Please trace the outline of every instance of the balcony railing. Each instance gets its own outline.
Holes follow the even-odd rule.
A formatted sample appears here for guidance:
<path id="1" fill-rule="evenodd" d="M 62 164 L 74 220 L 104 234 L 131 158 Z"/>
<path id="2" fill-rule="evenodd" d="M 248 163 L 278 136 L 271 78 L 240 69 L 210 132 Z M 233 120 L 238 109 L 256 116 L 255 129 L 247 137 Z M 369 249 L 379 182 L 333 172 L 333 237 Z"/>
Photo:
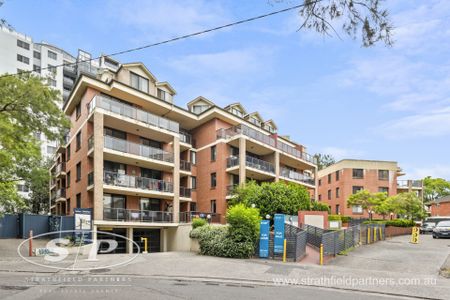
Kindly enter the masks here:
<path id="1" fill-rule="evenodd" d="M 151 178 L 135 176 L 127 175 L 109 171 L 104 171 L 104 183 L 108 185 L 130 188 L 134 188 L 162 192 L 173 193 L 173 184 L 165 181 Z"/>
<path id="2" fill-rule="evenodd" d="M 88 150 L 91 150 L 94 146 L 94 137 L 93 135 L 89 137 L 88 140 Z"/>
<path id="3" fill-rule="evenodd" d="M 311 185 L 315 185 L 315 182 L 313 178 L 307 175 L 285 168 L 281 168 L 280 172 L 280 176 L 291 179 L 297 181 L 306 183 Z"/>
<path id="4" fill-rule="evenodd" d="M 397 187 L 400 188 L 409 188 L 411 185 L 411 187 L 420 188 L 424 185 L 423 184 L 421 180 L 398 180 L 397 183 Z"/>
<path id="5" fill-rule="evenodd" d="M 181 160 L 180 161 L 180 169 L 186 171 L 190 172 L 191 170 L 191 163 L 187 161 Z"/>
<path id="6" fill-rule="evenodd" d="M 65 188 L 61 188 L 55 191 L 55 192 L 51 194 L 51 199 L 52 201 L 60 198 L 65 198 L 66 196 L 66 192 Z"/>
<path id="7" fill-rule="evenodd" d="M 184 131 L 181 131 L 180 129 L 180 142 L 186 143 L 188 144 L 192 144 L 192 135 Z"/>
<path id="8" fill-rule="evenodd" d="M 113 98 L 103 95 L 96 95 L 88 105 L 89 112 L 92 112 L 94 108 L 98 107 L 111 112 L 143 122 L 147 124 L 174 132 L 179 133 L 179 123 L 170 120 L 153 114 L 124 103 L 117 100 Z"/>
<path id="9" fill-rule="evenodd" d="M 276 140 L 273 138 L 247 126 L 243 124 L 242 124 L 226 129 L 219 129 L 217 132 L 217 138 L 229 138 L 239 134 L 242 134 L 248 137 L 263 143 L 271 146 L 274 147 L 276 146 Z"/>
<path id="10" fill-rule="evenodd" d="M 306 161 L 316 164 L 316 159 L 311 155 L 305 152 L 303 152 L 281 141 L 280 140 L 264 134 L 259 131 L 242 124 L 226 129 L 219 129 L 217 132 L 217 138 L 229 138 L 239 134 L 242 134 L 252 139 L 256 140 L 272 147 L 274 147 L 285 153 L 289 154 Z"/>
<path id="11" fill-rule="evenodd" d="M 270 163 L 266 161 L 247 155 L 246 158 L 246 166 L 249 167 L 257 169 L 262 171 L 271 173 L 275 173 L 275 169 L 273 165 Z M 232 156 L 227 158 L 227 168 L 233 167 L 239 165 L 239 157 L 236 156 Z"/>
<path id="12" fill-rule="evenodd" d="M 113 150 L 117 151 L 136 155 L 151 159 L 158 160 L 166 162 L 173 162 L 174 157 L 173 153 L 168 152 L 161 149 L 148 146 L 109 136 L 104 136 L 104 147 Z"/>
<path id="13" fill-rule="evenodd" d="M 188 223 L 192 222 L 193 219 L 197 218 L 201 218 L 206 220 L 211 223 L 220 223 L 221 221 L 221 214 L 214 213 L 208 212 L 190 211 L 192 212 L 180 212 L 180 223 Z"/>
<path id="14" fill-rule="evenodd" d="M 226 195 L 229 196 L 233 194 L 235 190 L 238 185 L 236 184 L 232 185 L 228 185 L 226 188 Z"/>
<path id="15" fill-rule="evenodd" d="M 189 198 L 191 198 L 191 189 L 189 188 L 180 186 L 180 197 Z"/>
<path id="16" fill-rule="evenodd" d="M 138 210 L 134 210 L 121 208 L 103 208 L 103 219 L 110 221 L 117 221 L 140 222 L 158 223 L 160 222 L 165 223 L 169 223 L 173 222 L 173 214 L 169 212 L 161 211 Z"/>
<path id="17" fill-rule="evenodd" d="M 58 174 L 62 172 L 65 172 L 66 170 L 66 166 L 65 162 L 60 162 L 62 163 L 57 164 L 55 167 L 53 174 Z"/>

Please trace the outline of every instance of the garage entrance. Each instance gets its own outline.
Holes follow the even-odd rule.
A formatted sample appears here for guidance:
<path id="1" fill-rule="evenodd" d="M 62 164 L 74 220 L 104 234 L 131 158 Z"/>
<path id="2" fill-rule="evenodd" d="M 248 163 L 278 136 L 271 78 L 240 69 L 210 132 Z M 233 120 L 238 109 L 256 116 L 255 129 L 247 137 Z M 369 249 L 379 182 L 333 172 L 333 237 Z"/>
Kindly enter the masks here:
<path id="1" fill-rule="evenodd" d="M 133 231 L 133 240 L 139 245 L 141 253 L 142 252 L 144 251 L 144 243 L 145 242 L 141 241 L 141 237 L 147 238 L 147 250 L 149 253 L 152 252 L 161 252 L 161 230 L 159 229 L 152 229 L 134 228 Z M 138 252 L 137 251 L 137 247 L 133 244 L 134 249 L 133 250 L 134 253 Z"/>
<path id="2" fill-rule="evenodd" d="M 105 239 L 114 239 L 118 244 L 116 249 L 108 253 L 127 253 L 126 248 L 127 241 L 125 238 L 127 237 L 127 233 L 126 228 L 104 228 L 100 227 L 99 226 L 98 231 L 110 232 L 121 236 L 122 237 L 111 235 L 106 234 L 99 232 L 97 234 L 97 238 L 98 240 Z M 102 250 L 107 250 L 109 246 L 107 243 L 101 243 L 99 249 Z"/>

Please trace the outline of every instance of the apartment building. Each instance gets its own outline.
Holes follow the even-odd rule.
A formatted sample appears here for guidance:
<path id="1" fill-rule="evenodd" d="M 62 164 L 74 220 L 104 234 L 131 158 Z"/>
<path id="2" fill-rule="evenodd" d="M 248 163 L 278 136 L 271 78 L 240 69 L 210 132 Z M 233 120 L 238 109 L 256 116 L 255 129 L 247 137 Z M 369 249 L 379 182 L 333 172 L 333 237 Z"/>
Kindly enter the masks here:
<path id="1" fill-rule="evenodd" d="M 202 96 L 189 102 L 186 110 L 174 104 L 175 89 L 167 82 L 161 82 L 141 63 L 122 64 L 117 70 L 103 69 L 95 76 L 81 73 L 63 109 L 72 124 L 67 144 L 59 146 L 51 172 L 53 176 L 51 184 L 51 207 L 54 214 L 72 214 L 74 208 L 93 208 L 93 225 L 96 230 L 107 230 L 127 236 L 137 241 L 143 236 L 148 237 L 153 251 L 167 251 L 167 242 L 180 224 L 189 221 L 194 216 L 204 216 L 215 222 L 224 223 L 227 204 L 233 185 L 245 184 L 246 180 L 294 182 L 309 189 L 312 199 L 316 194 L 315 181 L 317 170 L 313 157 L 307 153 L 305 147 L 278 135 L 274 120 L 265 120 L 256 112 L 248 113 L 238 102 L 222 108 Z"/>
<path id="2" fill-rule="evenodd" d="M 422 182 L 419 180 L 398 180 L 398 177 L 405 175 L 396 162 L 392 161 L 358 160 L 352 159 L 344 159 L 318 172 L 318 200 L 329 205 L 332 214 L 339 214 L 349 216 L 365 218 L 369 217 L 369 213 L 365 211 L 359 206 L 347 207 L 347 201 L 350 195 L 354 194 L 361 190 L 367 190 L 371 192 L 385 192 L 390 196 L 398 194 L 396 193 L 415 191 L 422 198 Z M 372 217 L 380 217 L 375 214 Z"/>

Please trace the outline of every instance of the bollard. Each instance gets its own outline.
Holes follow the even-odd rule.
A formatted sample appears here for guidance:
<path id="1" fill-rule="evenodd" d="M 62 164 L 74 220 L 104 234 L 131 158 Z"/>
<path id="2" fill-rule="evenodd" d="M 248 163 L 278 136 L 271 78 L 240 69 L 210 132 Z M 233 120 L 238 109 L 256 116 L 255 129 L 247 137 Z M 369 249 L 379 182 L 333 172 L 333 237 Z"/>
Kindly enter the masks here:
<path id="1" fill-rule="evenodd" d="M 377 240 L 377 227 L 372 228 L 374 229 L 374 242 L 378 241 Z"/>
<path id="2" fill-rule="evenodd" d="M 383 240 L 382 229 L 381 225 L 379 228 L 379 234 L 380 240 Z"/>
<path id="3" fill-rule="evenodd" d="M 144 251 L 142 253 L 146 254 L 147 252 L 148 254 L 147 249 L 147 242 L 148 238 L 142 237 L 141 236 L 141 241 L 144 241 Z"/>
<path id="4" fill-rule="evenodd" d="M 323 265 L 323 244 L 320 244 L 320 265 Z"/>
<path id="5" fill-rule="evenodd" d="M 33 252 L 32 248 L 33 250 L 32 243 L 33 232 L 31 229 L 29 232 L 29 255 L 30 257 L 33 256 Z"/>
<path id="6" fill-rule="evenodd" d="M 367 227 L 367 244 L 370 244 L 371 237 L 370 233 L 371 231 L 370 227 Z"/>
<path id="7" fill-rule="evenodd" d="M 283 255 L 283 262 L 286 262 L 286 255 L 287 245 L 287 241 L 285 238 L 284 241 L 283 248 L 284 246 Z"/>

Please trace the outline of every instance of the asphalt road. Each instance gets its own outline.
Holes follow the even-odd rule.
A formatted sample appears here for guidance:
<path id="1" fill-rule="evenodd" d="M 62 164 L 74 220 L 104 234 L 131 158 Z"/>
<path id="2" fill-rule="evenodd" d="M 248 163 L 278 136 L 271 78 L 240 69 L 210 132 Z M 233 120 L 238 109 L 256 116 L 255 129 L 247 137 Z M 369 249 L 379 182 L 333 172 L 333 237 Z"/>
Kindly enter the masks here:
<path id="1" fill-rule="evenodd" d="M 115 283 L 85 282 L 57 283 L 42 283 L 38 286 L 26 287 L 26 283 L 29 281 L 31 274 L 12 275 L 3 273 L 0 277 L 0 299 L 44 299 L 48 300 L 57 299 L 122 299 L 204 299 L 223 300 L 238 299 L 326 299 L 341 300 L 364 299 L 368 300 L 383 299 L 409 299 L 402 297 L 395 297 L 376 294 L 370 294 L 353 291 L 348 291 L 314 287 L 294 286 L 264 286 L 245 284 L 190 281 L 168 280 L 141 278 L 134 278 L 129 281 Z"/>

